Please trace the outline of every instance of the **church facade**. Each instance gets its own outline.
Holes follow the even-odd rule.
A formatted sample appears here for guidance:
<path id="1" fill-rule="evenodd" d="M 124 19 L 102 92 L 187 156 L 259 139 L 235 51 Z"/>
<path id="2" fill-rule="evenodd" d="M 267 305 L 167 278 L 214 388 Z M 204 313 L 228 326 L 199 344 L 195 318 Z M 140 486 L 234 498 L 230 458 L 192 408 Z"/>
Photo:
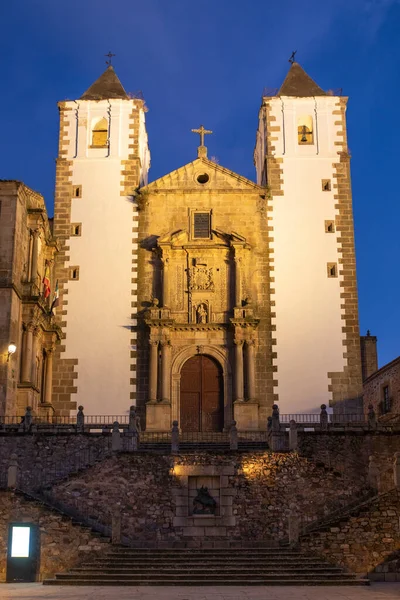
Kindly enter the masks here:
<path id="1" fill-rule="evenodd" d="M 362 380 L 349 156 L 346 129 L 346 98 L 323 90 L 294 62 L 280 90 L 262 97 L 254 155 L 257 181 L 253 182 L 208 159 L 202 126 L 196 158 L 154 182 L 148 183 L 150 160 L 143 98 L 128 96 L 111 65 L 79 100 L 59 102 L 60 130 L 52 240 L 56 251 L 51 262 L 53 287 L 57 280 L 60 300 L 52 318 L 62 340 L 54 342 L 51 405 L 55 414 L 68 415 L 82 404 L 87 415 L 125 416 L 133 403 L 147 431 L 168 431 L 176 419 L 183 431 L 203 432 L 228 430 L 234 418 L 240 430 L 264 430 L 275 402 L 284 414 L 316 412 L 323 403 L 340 412 L 353 412 L 361 406 Z M 25 332 L 29 324 L 21 318 L 16 326 Z M 42 398 L 38 395 L 34 411 L 39 411 Z"/>

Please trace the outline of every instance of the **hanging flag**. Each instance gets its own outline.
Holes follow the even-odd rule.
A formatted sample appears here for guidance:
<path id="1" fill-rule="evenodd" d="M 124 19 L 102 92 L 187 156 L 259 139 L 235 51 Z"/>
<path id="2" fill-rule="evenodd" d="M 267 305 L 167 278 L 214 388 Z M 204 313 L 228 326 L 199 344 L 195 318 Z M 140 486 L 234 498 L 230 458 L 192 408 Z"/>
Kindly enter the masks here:
<path id="1" fill-rule="evenodd" d="M 44 276 L 42 281 L 43 283 L 43 295 L 46 300 L 50 295 L 51 291 L 50 286 L 50 269 L 48 261 L 46 261 L 45 266 Z"/>
<path id="2" fill-rule="evenodd" d="M 58 281 L 57 279 L 53 296 L 53 301 L 51 307 L 51 313 L 58 305 L 59 307 L 59 290 Z"/>

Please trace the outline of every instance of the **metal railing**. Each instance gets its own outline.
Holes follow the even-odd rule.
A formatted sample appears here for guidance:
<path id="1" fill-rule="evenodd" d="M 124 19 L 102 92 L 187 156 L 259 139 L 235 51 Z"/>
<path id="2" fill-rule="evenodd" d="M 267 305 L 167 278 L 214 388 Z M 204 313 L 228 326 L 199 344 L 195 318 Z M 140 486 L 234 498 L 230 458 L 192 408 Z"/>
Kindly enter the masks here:
<path id="1" fill-rule="evenodd" d="M 335 414 L 327 414 L 327 423 L 332 425 L 339 424 L 358 424 L 367 425 L 367 419 L 366 415 L 358 413 L 350 414 L 345 414 L 337 413 Z M 299 424 L 309 424 L 311 425 L 320 424 L 321 420 L 321 416 L 320 413 L 303 414 L 285 414 L 279 413 L 279 420 L 281 424 L 289 424 L 292 419 Z"/>

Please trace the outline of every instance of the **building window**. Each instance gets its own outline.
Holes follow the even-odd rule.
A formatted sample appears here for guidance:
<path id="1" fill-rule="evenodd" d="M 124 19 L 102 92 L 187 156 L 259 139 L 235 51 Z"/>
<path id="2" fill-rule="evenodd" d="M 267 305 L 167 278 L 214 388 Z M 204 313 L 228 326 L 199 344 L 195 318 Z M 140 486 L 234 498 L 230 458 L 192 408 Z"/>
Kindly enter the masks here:
<path id="1" fill-rule="evenodd" d="M 81 231 L 82 225 L 79 223 L 74 223 L 72 224 L 71 225 L 71 236 L 81 236 Z"/>
<path id="2" fill-rule="evenodd" d="M 301 145 L 313 145 L 313 121 L 312 116 L 306 115 L 308 116 L 304 116 L 298 117 L 297 122 L 298 144 Z"/>
<path id="3" fill-rule="evenodd" d="M 333 278 L 337 277 L 337 264 L 335 263 L 327 263 L 327 273 L 329 278 Z"/>
<path id="4" fill-rule="evenodd" d="M 325 223 L 325 232 L 328 233 L 334 233 L 335 231 L 335 224 L 333 220 L 326 220 Z"/>
<path id="5" fill-rule="evenodd" d="M 82 186 L 78 185 L 77 186 L 73 186 L 73 197 L 76 198 L 81 198 L 82 196 Z"/>
<path id="6" fill-rule="evenodd" d="M 108 124 L 107 119 L 103 118 L 95 124 L 92 130 L 92 147 L 108 147 Z"/>
<path id="7" fill-rule="evenodd" d="M 322 182 L 322 191 L 331 191 L 331 180 L 329 179 L 323 179 Z"/>
<path id="8" fill-rule="evenodd" d="M 391 409 L 391 402 L 389 392 L 389 385 L 384 385 L 382 389 L 382 414 L 390 413 Z"/>
<path id="9" fill-rule="evenodd" d="M 193 212 L 193 238 L 205 239 L 209 239 L 211 235 L 211 212 Z"/>
<path id="10" fill-rule="evenodd" d="M 69 279 L 72 280 L 79 280 L 79 267 L 77 266 L 73 266 L 75 267 L 70 267 L 69 272 Z"/>

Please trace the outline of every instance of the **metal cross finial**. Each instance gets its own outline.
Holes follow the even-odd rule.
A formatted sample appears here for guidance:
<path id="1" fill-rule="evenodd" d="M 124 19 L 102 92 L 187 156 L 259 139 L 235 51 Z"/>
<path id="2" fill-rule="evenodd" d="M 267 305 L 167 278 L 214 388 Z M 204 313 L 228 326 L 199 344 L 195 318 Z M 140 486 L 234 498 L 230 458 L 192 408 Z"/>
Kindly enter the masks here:
<path id="1" fill-rule="evenodd" d="M 113 65 L 112 64 L 112 58 L 116 56 L 115 54 L 111 53 L 111 51 L 109 51 L 109 53 L 105 55 L 106 58 L 107 56 L 109 60 L 106 60 L 106 64 L 109 66 Z"/>
<path id="2" fill-rule="evenodd" d="M 295 56 L 297 52 L 297 50 L 295 51 L 293 51 L 291 57 L 290 56 L 289 61 L 292 65 L 295 61 Z"/>
<path id="3" fill-rule="evenodd" d="M 210 130 L 206 130 L 202 124 L 200 127 L 200 128 L 190 130 L 194 133 L 198 133 L 200 136 L 200 146 L 204 146 L 204 137 L 206 134 L 210 134 L 214 133 Z"/>

